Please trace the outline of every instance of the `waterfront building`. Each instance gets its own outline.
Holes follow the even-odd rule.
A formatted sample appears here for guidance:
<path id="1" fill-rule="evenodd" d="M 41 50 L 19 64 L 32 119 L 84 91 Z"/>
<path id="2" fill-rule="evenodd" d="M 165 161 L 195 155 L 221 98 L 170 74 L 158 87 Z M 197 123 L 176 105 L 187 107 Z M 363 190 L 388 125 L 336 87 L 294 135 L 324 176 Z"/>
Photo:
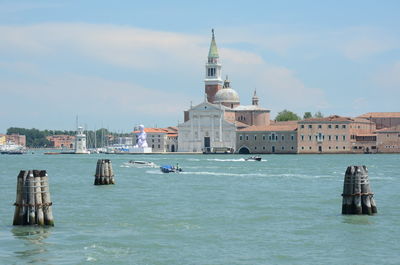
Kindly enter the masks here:
<path id="1" fill-rule="evenodd" d="M 26 137 L 25 135 L 13 134 L 7 135 L 9 134 L 0 134 L 0 145 L 13 144 L 24 147 L 26 147 Z"/>
<path id="2" fill-rule="evenodd" d="M 268 126 L 270 122 L 270 111 L 259 106 L 259 100 L 255 90 L 252 100 L 252 105 L 248 106 L 241 105 L 239 94 L 231 87 L 231 83 L 227 77 L 223 82 L 222 77 L 222 65 L 219 59 L 219 55 L 215 38 L 214 31 L 212 31 L 212 38 L 207 60 L 205 67 L 206 71 L 205 76 L 205 98 L 203 102 L 195 106 L 191 106 L 189 110 L 184 111 L 184 122 L 178 125 L 179 136 L 178 139 L 179 151 L 184 152 L 212 152 L 214 149 L 236 151 L 236 130 L 251 126 Z"/>
<path id="3" fill-rule="evenodd" d="M 378 130 L 384 128 L 388 128 L 400 125 L 400 112 L 370 112 L 359 116 L 357 117 L 367 119 L 376 124 L 376 129 Z"/>
<path id="4" fill-rule="evenodd" d="M 400 125 L 398 125 L 393 127 L 381 129 L 382 130 L 377 130 L 376 134 L 377 150 L 378 153 L 400 153 Z"/>
<path id="5" fill-rule="evenodd" d="M 72 149 L 74 148 L 75 140 L 76 137 L 75 136 L 67 135 L 54 135 L 50 136 L 47 136 L 46 139 L 50 141 L 52 145 L 52 147 L 57 148 L 67 148 Z"/>
<path id="6" fill-rule="evenodd" d="M 314 118 L 302 120 L 298 122 L 298 153 L 351 153 L 372 152 L 376 152 L 376 141 L 374 140 L 376 127 L 374 123 L 369 120 L 360 118 L 356 118 L 342 117 L 336 115 L 323 118 Z"/>
<path id="7" fill-rule="evenodd" d="M 244 154 L 254 153 L 261 154 L 270 154 L 274 153 L 281 154 L 293 154 L 297 153 L 297 121 L 290 121 L 286 122 L 273 122 L 269 125 L 257 126 L 250 126 L 237 131 L 237 152 Z"/>
<path id="8" fill-rule="evenodd" d="M 2 134 L 0 134 L 0 145 L 4 145 L 8 142 L 6 140 L 6 135 Z"/>
<path id="9" fill-rule="evenodd" d="M 179 135 L 178 140 L 178 151 L 183 152 L 211 152 L 213 148 L 222 148 L 235 149 L 235 138 L 236 127 L 235 123 L 227 121 L 224 114 L 227 108 L 220 104 L 213 104 L 206 101 L 196 106 L 192 107 L 188 110 L 188 121 L 178 125 L 178 131 Z"/>

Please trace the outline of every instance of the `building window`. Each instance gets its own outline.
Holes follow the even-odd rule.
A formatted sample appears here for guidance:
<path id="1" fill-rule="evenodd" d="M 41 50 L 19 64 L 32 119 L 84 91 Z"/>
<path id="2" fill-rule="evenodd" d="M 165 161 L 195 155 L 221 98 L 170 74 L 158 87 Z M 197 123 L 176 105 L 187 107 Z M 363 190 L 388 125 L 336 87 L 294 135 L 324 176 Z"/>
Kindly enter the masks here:
<path id="1" fill-rule="evenodd" d="M 266 149 L 264 145 L 263 148 L 264 151 Z"/>
<path id="2" fill-rule="evenodd" d="M 308 137 L 309 141 L 313 140 L 312 139 L 312 136 L 310 134 Z"/>
<path id="3" fill-rule="evenodd" d="M 294 150 L 294 147 L 292 145 L 291 150 Z"/>
<path id="4" fill-rule="evenodd" d="M 160 145 L 158 145 L 158 148 L 160 148 Z"/>
<path id="5" fill-rule="evenodd" d="M 243 138 L 243 136 L 241 134 L 239 137 L 239 140 L 242 140 Z"/>
<path id="6" fill-rule="evenodd" d="M 152 143 L 154 143 L 154 139 L 152 139 Z"/>
<path id="7" fill-rule="evenodd" d="M 281 148 L 283 151 L 285 149 L 283 145 Z"/>
<path id="8" fill-rule="evenodd" d="M 347 140 L 346 139 L 346 136 L 344 134 L 342 137 L 343 141 Z"/>
<path id="9" fill-rule="evenodd" d="M 328 127 L 328 129 L 331 129 L 332 127 L 333 126 L 329 124 Z"/>
<path id="10" fill-rule="evenodd" d="M 294 135 L 291 135 L 291 139 L 293 142 L 294 139 Z"/>
<path id="11" fill-rule="evenodd" d="M 309 149 L 310 150 L 313 148 L 310 146 Z"/>
<path id="12" fill-rule="evenodd" d="M 336 149 L 338 149 L 338 146 L 336 146 Z"/>
<path id="13" fill-rule="evenodd" d="M 339 125 L 335 125 L 335 129 L 338 129 L 339 127 Z"/>
<path id="14" fill-rule="evenodd" d="M 308 125 L 308 128 L 311 129 L 312 127 L 312 125 Z"/>
<path id="15" fill-rule="evenodd" d="M 283 134 L 281 137 L 282 142 L 283 140 L 284 142 L 284 138 L 285 138 Z"/>
<path id="16" fill-rule="evenodd" d="M 257 147 L 255 145 L 254 150 L 257 150 Z"/>
<path id="17" fill-rule="evenodd" d="M 346 149 L 344 145 L 343 148 L 344 151 Z"/>
<path id="18" fill-rule="evenodd" d="M 328 148 L 330 151 L 331 147 L 331 146 L 329 146 Z"/>
<path id="19" fill-rule="evenodd" d="M 254 140 L 256 141 L 257 140 L 257 136 L 255 134 L 254 136 Z"/>
<path id="20" fill-rule="evenodd" d="M 250 139 L 248 137 L 248 135 L 245 136 L 246 140 Z"/>
<path id="21" fill-rule="evenodd" d="M 328 141 L 331 141 L 331 135 L 328 135 Z"/>
<path id="22" fill-rule="evenodd" d="M 154 144 L 152 144 L 152 148 L 154 148 Z"/>
<path id="23" fill-rule="evenodd" d="M 304 128 L 304 124 L 302 124 L 301 126 L 302 130 Z"/>
<path id="24" fill-rule="evenodd" d="M 301 149 L 304 150 L 304 146 L 302 146 Z"/>
<path id="25" fill-rule="evenodd" d="M 322 125 L 318 125 L 318 128 L 321 129 L 322 129 Z"/>
<path id="26" fill-rule="evenodd" d="M 302 133 L 301 138 L 301 140 L 304 141 L 304 135 Z"/>
<path id="27" fill-rule="evenodd" d="M 264 134 L 262 137 L 262 140 L 266 140 L 266 136 Z"/>
<path id="28" fill-rule="evenodd" d="M 339 137 L 340 136 L 336 135 L 335 136 L 336 141 L 338 141 Z"/>
<path id="29" fill-rule="evenodd" d="M 345 129 L 346 127 L 346 125 L 342 125 L 342 128 Z"/>

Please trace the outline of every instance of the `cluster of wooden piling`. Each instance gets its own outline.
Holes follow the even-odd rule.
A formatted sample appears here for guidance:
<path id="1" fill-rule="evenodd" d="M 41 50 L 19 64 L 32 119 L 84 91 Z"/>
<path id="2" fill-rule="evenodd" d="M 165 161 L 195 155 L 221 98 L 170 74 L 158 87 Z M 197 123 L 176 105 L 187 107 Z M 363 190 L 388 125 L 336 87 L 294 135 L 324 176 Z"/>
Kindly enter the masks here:
<path id="1" fill-rule="evenodd" d="M 99 159 L 97 162 L 95 177 L 94 185 L 104 185 L 115 184 L 114 174 L 112 166 L 111 160 L 107 159 Z"/>
<path id="2" fill-rule="evenodd" d="M 52 202 L 51 202 L 47 172 L 44 170 L 21 170 L 17 178 L 17 186 L 15 208 L 13 223 L 13 225 L 45 225 L 54 226 L 54 222 L 52 212 Z"/>
<path id="3" fill-rule="evenodd" d="M 372 191 L 370 187 L 368 176 L 368 171 L 366 166 L 349 166 L 346 171 L 344 179 L 343 192 L 342 210 L 342 214 L 366 214 L 371 215 L 377 213 L 377 210 Z"/>

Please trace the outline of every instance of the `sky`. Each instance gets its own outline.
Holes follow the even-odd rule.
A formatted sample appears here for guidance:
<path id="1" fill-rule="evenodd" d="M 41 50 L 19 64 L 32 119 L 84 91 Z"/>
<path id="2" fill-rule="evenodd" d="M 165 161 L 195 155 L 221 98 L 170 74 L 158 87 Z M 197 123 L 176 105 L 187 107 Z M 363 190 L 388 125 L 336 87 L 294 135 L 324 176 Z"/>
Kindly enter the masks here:
<path id="1" fill-rule="evenodd" d="M 262 107 L 271 110 L 271 118 L 286 108 L 302 117 L 305 111 L 322 112 L 325 116 L 334 115 L 353 117 L 369 112 L 399 112 L 400 81 L 400 1 L 375 1 L 367 0 L 340 1 L 289 0 L 271 1 L 131 1 L 66 0 L 50 1 L 0 1 L 0 133 L 5 133 L 8 127 L 74 130 L 77 116 L 80 124 L 89 129 L 107 128 L 116 132 L 129 132 L 140 123 L 148 127 L 175 126 L 183 121 L 183 111 L 194 105 L 200 104 L 204 99 L 205 64 L 211 39 L 211 29 L 214 28 L 224 77 L 229 76 L 231 87 L 239 93 L 242 105 L 250 105 L 255 88 Z"/>

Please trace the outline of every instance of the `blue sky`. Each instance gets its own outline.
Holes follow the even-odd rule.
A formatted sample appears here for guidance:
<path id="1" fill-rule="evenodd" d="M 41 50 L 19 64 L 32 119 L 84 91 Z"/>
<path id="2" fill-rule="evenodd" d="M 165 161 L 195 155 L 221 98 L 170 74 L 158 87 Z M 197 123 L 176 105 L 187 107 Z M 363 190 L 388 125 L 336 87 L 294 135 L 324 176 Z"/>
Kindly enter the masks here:
<path id="1" fill-rule="evenodd" d="M 75 129 L 75 116 L 90 129 L 104 127 L 114 131 L 129 132 L 135 125 L 143 124 L 147 127 L 176 125 L 183 120 L 183 111 L 193 104 L 201 103 L 204 98 L 204 67 L 211 37 L 211 28 L 214 28 L 224 76 L 228 75 L 232 86 L 239 94 L 243 105 L 249 105 L 255 88 L 260 98 L 260 105 L 271 110 L 273 118 L 280 110 L 289 109 L 302 116 L 305 111 L 320 112 L 326 115 L 356 116 L 367 112 L 399 111 L 400 83 L 400 1 L 195 1 L 60 1 L 0 1 L 0 133 L 12 126 L 45 129 Z"/>

